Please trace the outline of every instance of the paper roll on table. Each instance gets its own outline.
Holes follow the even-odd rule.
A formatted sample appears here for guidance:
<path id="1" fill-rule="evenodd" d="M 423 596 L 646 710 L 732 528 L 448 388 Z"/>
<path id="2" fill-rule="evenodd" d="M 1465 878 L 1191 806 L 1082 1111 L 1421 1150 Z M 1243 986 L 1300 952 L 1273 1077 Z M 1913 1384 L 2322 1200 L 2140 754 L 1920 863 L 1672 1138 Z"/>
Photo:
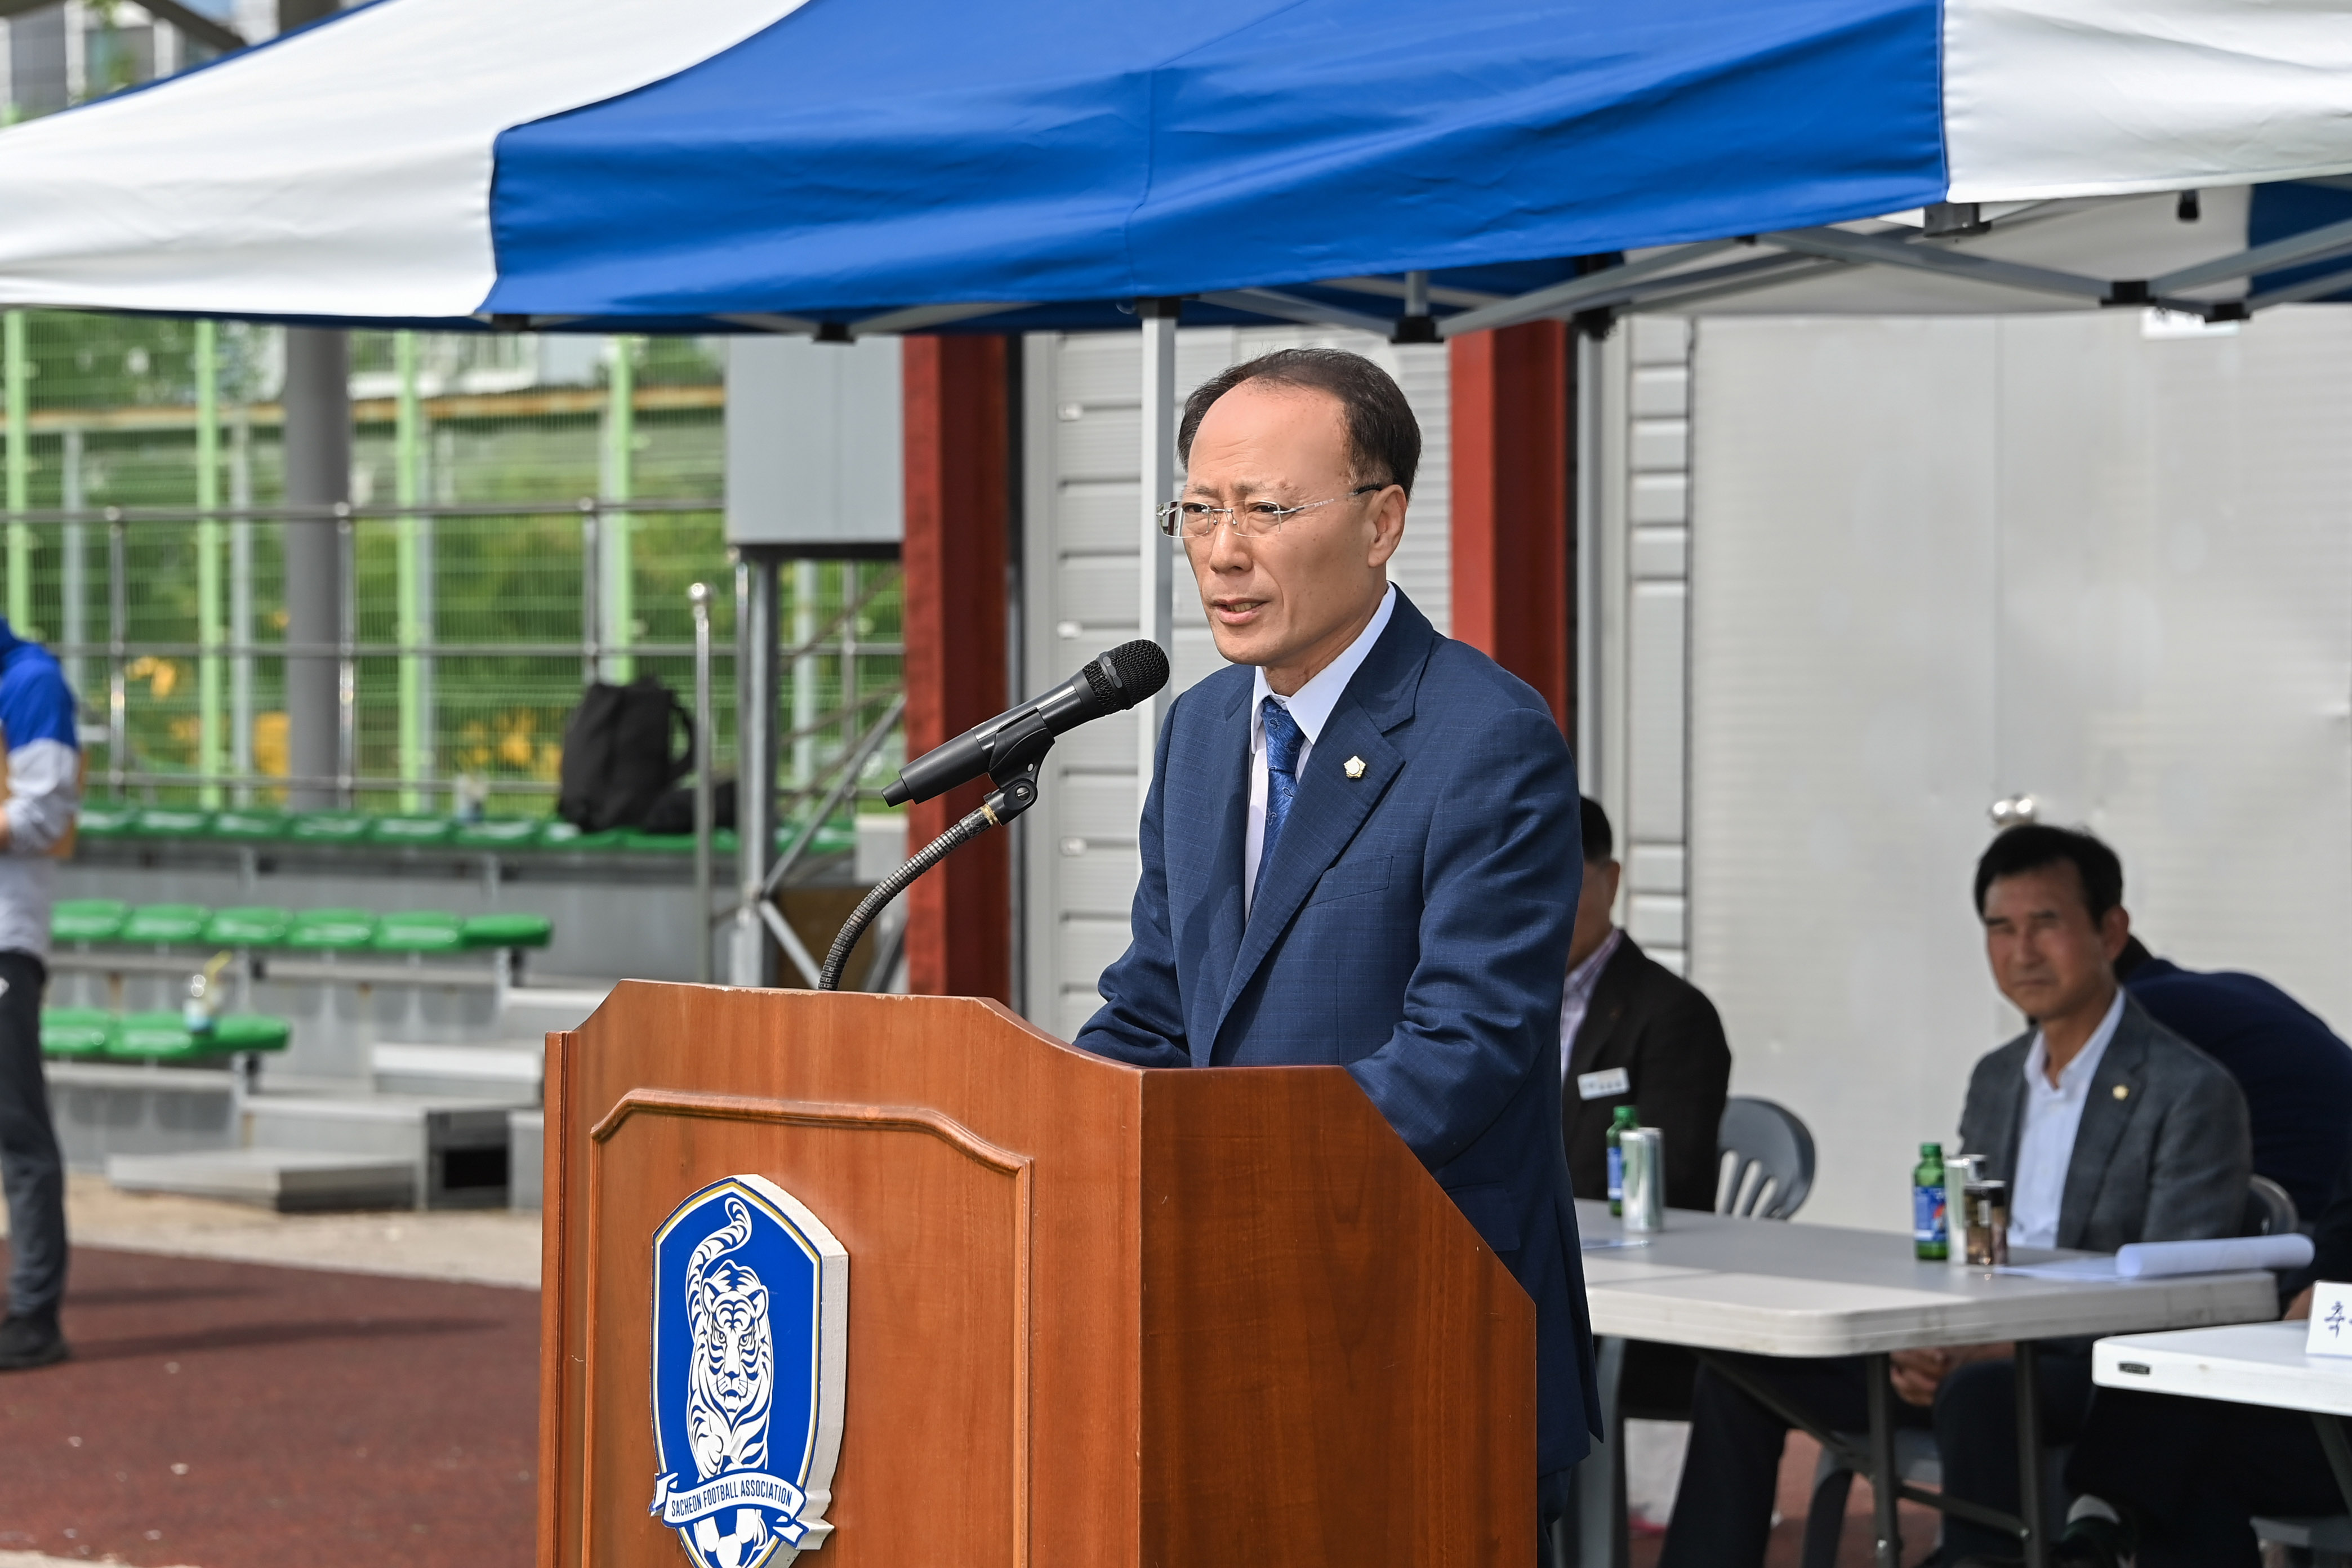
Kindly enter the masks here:
<path id="1" fill-rule="evenodd" d="M 2261 1268 L 2285 1270 L 2308 1266 L 2315 1254 L 2314 1243 L 2308 1237 L 2294 1233 L 2284 1235 L 2127 1244 L 2116 1256 L 2116 1274 L 2122 1278 L 2143 1278 L 2242 1271 Z"/>

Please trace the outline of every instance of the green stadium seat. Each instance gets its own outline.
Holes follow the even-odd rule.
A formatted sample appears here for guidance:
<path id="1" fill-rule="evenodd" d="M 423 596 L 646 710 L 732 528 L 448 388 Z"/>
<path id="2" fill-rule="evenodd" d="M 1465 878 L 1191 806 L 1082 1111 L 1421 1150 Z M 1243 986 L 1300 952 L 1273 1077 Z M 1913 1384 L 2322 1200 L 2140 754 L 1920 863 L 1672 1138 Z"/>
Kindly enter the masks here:
<path id="1" fill-rule="evenodd" d="M 474 848 L 530 848 L 537 846 L 546 823 L 543 819 L 532 817 L 502 817 L 459 823 L 454 826 L 451 840 L 457 847 Z"/>
<path id="2" fill-rule="evenodd" d="M 283 944 L 292 926 L 292 916 L 287 910 L 265 906 L 242 906 L 215 910 L 205 927 L 202 938 L 206 944 L 232 948 L 269 948 Z"/>
<path id="3" fill-rule="evenodd" d="M 366 837 L 371 842 L 399 846 L 437 846 L 448 841 L 455 825 L 449 818 L 404 816 L 373 818 Z"/>
<path id="4" fill-rule="evenodd" d="M 60 942 L 110 942 L 116 940 L 130 912 L 130 906 L 122 900 L 106 899 L 60 900 L 52 906 L 51 939 Z"/>
<path id="5" fill-rule="evenodd" d="M 120 1058 L 141 1060 L 167 1060 L 215 1054 L 208 1040 L 201 1044 L 187 1029 L 180 1013 L 152 1011 L 128 1014 L 116 1022 L 109 1055 Z"/>
<path id="6" fill-rule="evenodd" d="M 459 917 L 443 911 L 406 911 L 385 915 L 378 925 L 372 945 L 378 951 L 416 953 L 457 952 L 465 945 Z"/>
<path id="7" fill-rule="evenodd" d="M 43 1008 L 40 1024 L 42 1054 L 53 1058 L 90 1058 L 106 1055 L 112 1042 L 113 1016 L 100 1009 L 67 1007 Z"/>
<path id="8" fill-rule="evenodd" d="M 295 815 L 289 818 L 286 837 L 297 843 L 350 844 L 362 840 L 367 834 L 373 819 L 362 814 L 351 813 L 321 812 Z"/>
<path id="9" fill-rule="evenodd" d="M 285 942 L 286 947 L 300 951 L 336 952 L 362 951 L 372 944 L 379 921 L 373 911 L 356 909 L 324 909 L 298 911 Z"/>
<path id="10" fill-rule="evenodd" d="M 85 805 L 78 815 L 79 832 L 84 837 L 116 837 L 129 832 L 138 815 L 138 807 L 124 805 L 104 806 Z"/>
<path id="11" fill-rule="evenodd" d="M 201 939 L 210 913 L 204 906 L 183 903 L 159 903 L 134 907 L 121 926 L 117 941 L 138 945 L 194 943 Z"/>
<path id="12" fill-rule="evenodd" d="M 551 922 L 547 917 L 532 913 L 499 911 L 469 917 L 461 923 L 464 946 L 472 949 L 508 948 L 545 948 L 551 938 Z"/>
<path id="13" fill-rule="evenodd" d="M 285 1049 L 290 1038 L 291 1026 L 288 1020 L 271 1016 L 246 1014 L 224 1015 L 216 1019 L 211 1040 L 212 1048 L 216 1051 L 278 1051 Z"/>
<path id="14" fill-rule="evenodd" d="M 197 809 L 148 807 L 139 811 L 128 828 L 133 837 L 179 838 L 202 837 L 211 824 L 212 812 Z"/>
<path id="15" fill-rule="evenodd" d="M 283 812 L 252 809 L 221 810 L 214 815 L 211 829 L 212 836 L 217 839 L 239 842 L 260 842 L 277 840 L 288 833 L 288 818 Z"/>
<path id="16" fill-rule="evenodd" d="M 541 847 L 551 849 L 583 851 L 620 847 L 629 835 L 626 829 L 609 829 L 593 833 L 584 832 L 573 824 L 559 820 L 551 820 L 542 825 L 540 836 Z"/>

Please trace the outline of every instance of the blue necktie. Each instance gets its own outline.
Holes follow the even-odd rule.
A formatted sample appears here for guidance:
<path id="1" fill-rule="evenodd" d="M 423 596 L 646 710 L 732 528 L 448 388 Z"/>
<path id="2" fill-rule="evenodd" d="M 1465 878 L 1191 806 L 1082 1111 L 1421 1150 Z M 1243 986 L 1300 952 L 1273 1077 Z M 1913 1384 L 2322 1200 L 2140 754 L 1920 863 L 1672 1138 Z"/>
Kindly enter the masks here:
<path id="1" fill-rule="evenodd" d="M 1262 718 L 1266 746 L 1267 790 L 1260 858 L 1256 879 L 1252 890 L 1253 904 L 1274 858 L 1276 845 L 1297 792 L 1297 768 L 1305 740 L 1303 731 L 1286 706 L 1270 695 L 1262 705 Z"/>

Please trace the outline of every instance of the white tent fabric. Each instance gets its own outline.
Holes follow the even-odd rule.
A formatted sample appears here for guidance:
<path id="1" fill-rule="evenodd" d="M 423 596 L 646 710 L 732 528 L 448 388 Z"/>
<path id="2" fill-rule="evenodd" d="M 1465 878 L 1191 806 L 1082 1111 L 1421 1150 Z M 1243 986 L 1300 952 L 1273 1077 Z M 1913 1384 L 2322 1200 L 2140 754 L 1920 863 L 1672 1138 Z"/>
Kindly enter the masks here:
<path id="1" fill-rule="evenodd" d="M 2336 0 L 1956 0 L 1944 10 L 1944 99 L 1952 202 L 1994 202 L 2115 195 L 2293 180 L 2344 172 L 2352 141 L 2352 10 Z"/>
<path id="2" fill-rule="evenodd" d="M 694 0 L 689 5 L 621 0 L 399 0 L 378 4 L 148 89 L 11 128 L 0 141 L 0 300 L 15 305 L 286 316 L 457 317 L 473 311 L 497 279 L 489 225 L 494 139 L 504 128 L 628 91 L 688 68 L 787 16 L 802 0 Z"/>
<path id="3" fill-rule="evenodd" d="M 0 304 L 348 321 L 789 330 L 1123 326 L 1110 301 L 1184 295 L 1188 321 L 1292 320 L 1381 326 L 1404 273 L 1429 275 L 1436 329 L 1490 302 L 1568 287 L 1548 308 L 1967 310 L 2083 309 L 2137 300 L 2105 280 L 2167 278 L 2249 245 L 2248 186 L 2352 173 L 2352 12 L 2344 0 L 1659 0 L 1630 9 L 1609 0 L 1138 0 L 1109 11 L 1075 0 L 383 0 L 157 86 L 0 132 Z M 1911 266 L 1929 254 L 2021 263 L 2068 277 Z M 2241 275 L 2180 283 L 2182 302 L 2244 297 Z M 2204 187 L 2207 210 L 2185 224 L 2161 197 L 2119 198 Z M 1943 204 L 1979 205 L 1994 228 L 1929 222 Z M 1856 224 L 1883 248 L 1865 255 L 1826 228 Z M 1632 262 L 1593 285 L 1574 258 Z M 1762 250 L 1718 255 L 1739 236 Z"/>

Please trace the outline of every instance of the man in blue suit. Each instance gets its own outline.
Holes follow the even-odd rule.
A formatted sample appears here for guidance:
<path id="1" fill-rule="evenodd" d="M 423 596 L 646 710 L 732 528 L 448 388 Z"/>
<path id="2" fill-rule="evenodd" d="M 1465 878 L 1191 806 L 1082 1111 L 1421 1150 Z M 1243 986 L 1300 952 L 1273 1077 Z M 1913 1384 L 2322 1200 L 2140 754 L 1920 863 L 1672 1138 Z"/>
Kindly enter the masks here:
<path id="1" fill-rule="evenodd" d="M 1105 1005 L 1076 1037 L 1079 1047 L 1143 1067 L 1343 1065 L 1528 1292 L 1538 1312 L 1538 1499 L 1549 1517 L 1597 1421 L 1579 1245 L 1562 1142 L 1559 1016 L 1580 868 L 1578 783 L 1562 737 L 1543 699 L 1480 652 L 1441 636 L 1384 575 L 1401 537 L 1421 446 L 1419 427 L 1394 381 L 1366 359 L 1334 350 L 1287 350 L 1232 368 L 1192 395 L 1179 433 L 1188 483 L 1162 523 L 1182 539 L 1220 653 L 1233 663 L 1177 700 L 1162 728 L 1140 830 L 1141 869 L 1129 950 L 1101 977 Z"/>

